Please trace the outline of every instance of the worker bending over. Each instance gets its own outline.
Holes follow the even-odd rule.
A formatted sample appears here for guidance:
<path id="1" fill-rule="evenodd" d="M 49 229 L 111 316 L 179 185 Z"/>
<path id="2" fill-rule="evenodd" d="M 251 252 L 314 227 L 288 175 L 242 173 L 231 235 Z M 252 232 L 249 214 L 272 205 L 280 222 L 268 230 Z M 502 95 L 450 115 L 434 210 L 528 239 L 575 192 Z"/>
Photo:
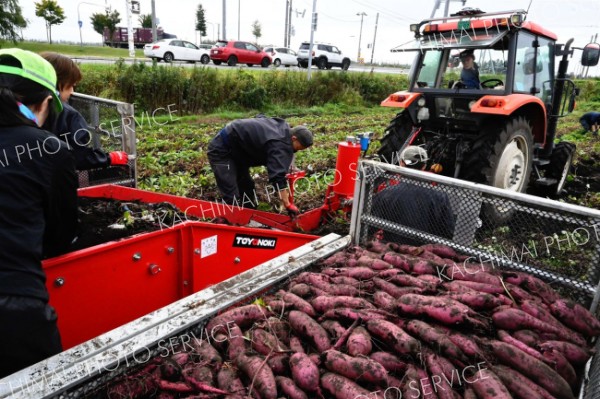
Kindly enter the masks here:
<path id="1" fill-rule="evenodd" d="M 224 127 L 208 145 L 208 158 L 216 179 L 217 185 L 223 197 L 225 203 L 243 205 L 250 203 L 251 209 L 257 205 L 251 202 L 254 197 L 254 182 L 250 174 L 250 167 L 259 166 L 266 166 L 270 183 L 279 193 L 284 206 L 293 217 L 299 212 L 291 199 L 286 177 L 292 163 L 295 152 L 306 149 L 313 144 L 313 137 L 312 132 L 302 125 L 291 128 L 285 120 L 280 118 L 270 118 L 263 115 L 259 115 L 255 118 L 235 120 Z"/>

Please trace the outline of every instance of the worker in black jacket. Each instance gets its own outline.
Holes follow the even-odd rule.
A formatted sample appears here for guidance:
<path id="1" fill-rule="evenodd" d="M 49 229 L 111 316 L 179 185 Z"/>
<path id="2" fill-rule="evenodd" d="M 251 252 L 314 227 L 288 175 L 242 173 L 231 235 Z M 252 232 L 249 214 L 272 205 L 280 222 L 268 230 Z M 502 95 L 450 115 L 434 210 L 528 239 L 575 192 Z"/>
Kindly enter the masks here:
<path id="1" fill-rule="evenodd" d="M 54 67 L 57 75 L 57 86 L 63 105 L 63 111 L 54 118 L 50 118 L 45 125 L 46 129 L 50 131 L 66 142 L 73 152 L 77 170 L 85 170 L 115 166 L 128 165 L 128 154 L 122 151 L 106 152 L 91 146 L 91 135 L 89 126 L 81 114 L 71 106 L 68 103 L 76 85 L 81 81 L 82 76 L 79 68 L 71 58 L 54 52 L 43 52 L 39 54 Z"/>
<path id="2" fill-rule="evenodd" d="M 62 350 L 54 309 L 48 305 L 49 296 L 45 283 L 46 278 L 41 264 L 42 259 L 66 252 L 74 238 L 77 225 L 77 182 L 74 159 L 66 144 L 50 133 L 40 128 L 49 116 L 62 110 L 62 105 L 56 88 L 56 75 L 51 65 L 35 53 L 18 49 L 1 49 L 0 54 L 0 358 L 0 378 L 44 359 Z"/>
<path id="3" fill-rule="evenodd" d="M 372 211 L 373 215 L 393 222 L 401 226 L 411 228 L 419 232 L 431 234 L 448 239 L 452 239 L 455 226 L 455 219 L 449 199 L 446 193 L 434 190 L 429 183 L 420 182 L 410 179 L 401 179 L 397 184 L 391 185 L 378 192 L 373 196 Z M 426 151 L 422 148 L 417 146 L 407 146 L 400 155 L 401 166 L 409 167 L 415 169 L 425 170 L 428 158 Z M 385 230 L 382 237 L 386 241 L 412 245 L 421 245 L 427 242 L 412 236 Z M 418 183 L 428 185 L 423 186 Z"/>
<path id="4" fill-rule="evenodd" d="M 305 126 L 297 126 L 291 129 L 285 120 L 278 118 L 269 118 L 259 114 L 256 118 L 235 120 L 222 129 L 210 143 L 208 147 L 208 158 L 216 179 L 217 185 L 226 203 L 247 207 L 255 207 L 254 181 L 250 175 L 249 168 L 255 166 L 266 166 L 268 173 L 269 181 L 278 192 L 285 207 L 292 216 L 298 214 L 298 209 L 291 200 L 286 177 L 292 163 L 295 152 L 310 147 L 313 142 L 313 135 Z"/>

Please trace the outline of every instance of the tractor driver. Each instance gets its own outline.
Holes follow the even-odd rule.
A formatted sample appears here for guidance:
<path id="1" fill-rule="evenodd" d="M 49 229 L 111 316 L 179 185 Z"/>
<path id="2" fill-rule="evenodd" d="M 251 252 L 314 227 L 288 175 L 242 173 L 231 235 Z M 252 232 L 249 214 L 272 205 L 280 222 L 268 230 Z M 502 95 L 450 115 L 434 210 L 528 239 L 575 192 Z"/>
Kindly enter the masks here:
<path id="1" fill-rule="evenodd" d="M 255 208 L 256 204 L 251 201 L 255 198 L 254 191 L 254 182 L 250 175 L 249 168 L 255 166 L 266 166 L 270 182 L 279 193 L 284 206 L 290 215 L 294 216 L 298 214 L 299 210 L 292 202 L 286 176 L 292 163 L 295 152 L 306 149 L 313 144 L 313 133 L 304 126 L 290 127 L 284 119 L 276 118 L 269 118 L 263 115 L 259 115 L 255 118 L 236 120 L 226 125 L 209 143 L 207 155 L 212 169 L 215 175 L 217 185 L 226 203 L 244 206 L 249 203 L 249 208 Z"/>
<path id="2" fill-rule="evenodd" d="M 461 87 L 468 89 L 480 89 L 480 83 L 478 66 L 475 62 L 475 57 L 472 49 L 468 50 L 465 50 L 460 53 L 459 57 L 463 65 L 460 78 Z"/>

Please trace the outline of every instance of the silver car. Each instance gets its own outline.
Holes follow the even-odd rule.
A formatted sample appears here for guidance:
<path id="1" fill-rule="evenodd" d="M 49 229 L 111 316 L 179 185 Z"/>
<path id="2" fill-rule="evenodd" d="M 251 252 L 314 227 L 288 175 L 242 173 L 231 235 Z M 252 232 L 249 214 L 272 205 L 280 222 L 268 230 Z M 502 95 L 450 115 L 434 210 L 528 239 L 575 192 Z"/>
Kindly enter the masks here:
<path id="1" fill-rule="evenodd" d="M 283 65 L 287 67 L 292 66 L 298 66 L 297 55 L 294 50 L 288 48 L 282 47 L 268 46 L 262 50 L 270 55 L 273 61 L 273 65 L 276 67 Z"/>

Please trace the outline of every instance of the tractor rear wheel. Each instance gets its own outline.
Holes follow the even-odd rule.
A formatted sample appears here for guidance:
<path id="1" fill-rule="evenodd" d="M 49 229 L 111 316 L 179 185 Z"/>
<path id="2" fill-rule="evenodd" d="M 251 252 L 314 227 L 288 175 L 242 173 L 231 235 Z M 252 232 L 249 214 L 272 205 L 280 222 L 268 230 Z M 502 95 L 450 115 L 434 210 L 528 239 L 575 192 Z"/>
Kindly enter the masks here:
<path id="1" fill-rule="evenodd" d="M 526 192 L 532 170 L 533 148 L 533 139 L 531 126 L 525 118 L 517 117 L 506 122 L 499 132 L 495 129 L 485 132 L 473 142 L 470 153 L 466 155 L 462 168 L 462 175 L 463 179 L 496 187 L 516 192 Z M 494 225 L 506 223 L 514 213 L 514 208 L 504 205 L 484 204 L 483 209 L 483 218 Z"/>
<path id="2" fill-rule="evenodd" d="M 546 177 L 556 179 L 557 183 L 544 188 L 544 194 L 552 198 L 559 196 L 564 188 L 571 166 L 576 147 L 575 144 L 567 142 L 560 142 L 555 146 L 550 159 L 550 163 L 547 167 L 546 172 Z"/>
<path id="3" fill-rule="evenodd" d="M 399 164 L 399 156 L 398 152 L 402 147 L 408 138 L 412 130 L 412 123 L 410 118 L 406 112 L 399 112 L 396 116 L 390 123 L 386 129 L 383 138 L 380 140 L 381 144 L 377 154 L 382 162 L 394 164 Z"/>

